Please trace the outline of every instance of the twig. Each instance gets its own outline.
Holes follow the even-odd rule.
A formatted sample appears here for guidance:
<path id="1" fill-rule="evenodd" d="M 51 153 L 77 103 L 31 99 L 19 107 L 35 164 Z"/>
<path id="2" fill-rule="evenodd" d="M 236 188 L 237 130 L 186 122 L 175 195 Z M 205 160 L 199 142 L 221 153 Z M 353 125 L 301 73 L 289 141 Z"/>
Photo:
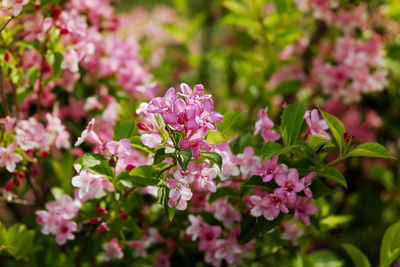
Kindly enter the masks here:
<path id="1" fill-rule="evenodd" d="M 12 88 L 13 100 L 14 104 L 13 109 L 13 114 L 17 119 L 18 121 L 19 119 L 19 110 L 17 100 L 17 89 L 15 85 L 14 85 L 12 81 L 10 83 Z"/>
<path id="2" fill-rule="evenodd" d="M 1 33 L 11 21 L 14 17 L 13 15 L 2 27 L 0 30 L 0 35 Z M 1 36 L 0 38 L 2 38 Z"/>
<path id="3" fill-rule="evenodd" d="M 9 200 L 3 197 L 0 197 L 0 202 L 4 202 L 9 203 L 16 204 L 24 206 L 34 206 L 34 205 L 26 200 L 22 199 L 15 199 Z"/>
<path id="4" fill-rule="evenodd" d="M 37 106 L 39 119 L 43 118 L 42 117 L 41 110 L 41 95 L 43 88 L 43 76 L 45 59 L 45 55 L 47 43 L 47 39 L 44 40 L 46 41 L 44 41 L 41 53 L 41 61 L 39 81 L 39 89 L 37 95 Z"/>
<path id="5" fill-rule="evenodd" d="M 3 80 L 3 73 L 1 65 L 0 68 L 0 94 L 2 107 L 3 113 L 4 111 L 5 116 L 9 115 L 8 105 L 5 93 L 4 85 Z"/>
<path id="6" fill-rule="evenodd" d="M 35 196 L 35 200 L 36 204 L 37 204 L 39 200 L 42 200 L 42 195 L 40 191 L 35 187 L 28 172 L 26 174 L 26 179 L 28 184 L 33 191 Z"/>
<path id="7" fill-rule="evenodd" d="M 164 172 L 174 167 L 175 165 L 176 167 L 176 162 L 174 162 L 174 163 L 168 166 L 161 170 L 160 175 Z"/>
<path id="8" fill-rule="evenodd" d="M 320 40 L 325 34 L 327 30 L 327 27 L 325 23 L 321 20 L 316 20 L 316 28 L 310 39 L 308 46 L 307 46 L 302 55 L 303 67 L 303 69 L 304 73 L 309 74 L 309 73 L 311 69 L 313 56 L 313 49 L 314 45 L 318 44 Z"/>

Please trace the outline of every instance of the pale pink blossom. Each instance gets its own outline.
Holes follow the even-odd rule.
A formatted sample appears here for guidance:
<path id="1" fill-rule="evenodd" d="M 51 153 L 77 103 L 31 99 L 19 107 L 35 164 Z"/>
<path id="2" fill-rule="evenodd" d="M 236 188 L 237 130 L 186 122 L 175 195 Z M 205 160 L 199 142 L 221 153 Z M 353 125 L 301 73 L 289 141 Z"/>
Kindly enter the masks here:
<path id="1" fill-rule="evenodd" d="M 296 201 L 298 191 L 299 192 L 303 191 L 304 189 L 304 184 L 303 182 L 299 180 L 299 174 L 297 170 L 298 169 L 291 168 L 284 172 L 281 172 L 275 176 L 275 181 L 280 187 L 274 190 L 275 194 L 281 194 L 285 196 L 287 201 L 290 205 L 293 205 Z"/>
<path id="2" fill-rule="evenodd" d="M 264 182 L 268 182 L 272 180 L 277 174 L 281 172 L 282 168 L 282 165 L 277 163 L 278 159 L 278 156 L 275 156 L 271 159 L 269 159 L 264 162 L 261 166 L 256 169 L 255 174 L 261 176 L 262 176 L 263 183 Z"/>
<path id="3" fill-rule="evenodd" d="M 297 246 L 298 244 L 299 239 L 304 233 L 303 229 L 302 229 L 298 226 L 295 224 L 288 221 L 284 223 L 283 223 L 281 227 L 281 228 L 283 231 L 281 237 L 283 240 L 287 240 L 291 242 L 293 244 L 291 245 Z"/>
<path id="4" fill-rule="evenodd" d="M 189 214 L 188 218 L 191 224 L 190 225 L 186 230 L 186 234 L 190 236 L 191 236 L 191 240 L 194 241 L 198 238 L 201 232 L 202 226 L 203 221 L 201 216 L 195 216 L 191 214 Z"/>
<path id="5" fill-rule="evenodd" d="M 177 210 L 185 210 L 187 206 L 187 202 L 191 199 L 193 194 L 188 186 L 188 182 L 182 175 L 180 170 L 177 170 L 174 174 L 175 179 L 167 179 L 166 182 L 167 187 L 170 189 L 169 196 L 168 206 L 171 207 L 176 205 Z"/>
<path id="6" fill-rule="evenodd" d="M 266 109 L 260 110 L 259 115 L 259 120 L 256 122 L 254 135 L 257 135 L 260 131 L 265 141 L 277 141 L 280 137 L 280 136 L 276 131 L 272 130 L 272 129 L 274 125 L 273 121 L 267 116 L 268 107 L 264 108 Z"/>
<path id="7" fill-rule="evenodd" d="M 14 172 L 16 168 L 16 163 L 20 162 L 23 160 L 22 156 L 16 153 L 15 152 L 15 148 L 18 146 L 14 143 L 11 143 L 7 148 L 1 147 L 0 148 L 0 167 L 6 167 L 6 169 L 10 172 Z"/>
<path id="8" fill-rule="evenodd" d="M 29 0 L 2 0 L 2 6 L 6 8 L 12 9 L 12 15 L 14 16 L 18 16 L 21 12 L 24 6 L 28 4 Z"/>
<path id="9" fill-rule="evenodd" d="M 251 204 L 253 204 L 253 208 L 251 209 L 250 214 L 255 217 L 259 217 L 263 215 L 265 219 L 271 221 L 278 217 L 280 212 L 286 213 L 290 212 L 285 205 L 286 199 L 284 195 L 280 194 L 274 194 L 266 194 L 262 197 L 255 195 L 251 195 L 250 200 Z"/>
<path id="10" fill-rule="evenodd" d="M 237 222 L 241 221 L 241 214 L 237 208 L 228 203 L 227 198 L 222 198 L 224 199 L 217 199 L 213 205 L 213 210 L 214 216 L 217 220 L 221 221 L 226 228 L 231 228 L 231 227 L 235 221 Z"/>
<path id="11" fill-rule="evenodd" d="M 222 228 L 219 226 L 211 226 L 207 224 L 203 223 L 199 237 L 200 238 L 199 247 L 198 247 L 200 251 L 203 251 L 208 249 L 209 247 L 214 245 L 216 241 L 220 236 L 222 232 Z"/>
<path id="12" fill-rule="evenodd" d="M 249 146 L 244 149 L 243 154 L 238 154 L 237 157 L 237 161 L 240 167 L 240 169 L 241 173 L 247 176 L 254 174 L 261 162 L 261 161 L 260 157 L 256 156 L 254 156 L 254 149 Z"/>
<path id="13" fill-rule="evenodd" d="M 85 141 L 87 141 L 91 143 L 99 146 L 103 146 L 103 142 L 101 141 L 99 137 L 94 130 L 95 119 L 93 118 L 88 124 L 87 128 L 82 132 L 81 137 L 78 138 L 75 144 L 75 146 L 79 146 L 81 144 Z"/>
<path id="14" fill-rule="evenodd" d="M 302 197 L 298 197 L 295 204 L 294 211 L 294 219 L 298 220 L 302 220 L 305 225 L 309 226 L 310 224 L 310 220 L 309 216 L 314 215 L 318 212 L 318 208 L 315 204 L 311 204 L 312 199 L 310 198 Z"/>
<path id="15" fill-rule="evenodd" d="M 79 198 L 85 200 L 91 199 L 103 196 L 105 194 L 105 190 L 110 192 L 114 191 L 114 185 L 109 181 L 102 175 L 92 173 L 86 170 L 82 170 L 82 167 L 79 165 L 75 165 L 74 167 L 78 174 L 72 178 L 72 185 L 79 188 Z"/>
<path id="16" fill-rule="evenodd" d="M 105 255 L 105 260 L 108 261 L 115 258 L 116 259 L 122 259 L 123 257 L 123 248 L 118 242 L 117 238 L 112 238 L 109 243 L 103 244 L 102 247 L 104 250 L 106 254 Z"/>

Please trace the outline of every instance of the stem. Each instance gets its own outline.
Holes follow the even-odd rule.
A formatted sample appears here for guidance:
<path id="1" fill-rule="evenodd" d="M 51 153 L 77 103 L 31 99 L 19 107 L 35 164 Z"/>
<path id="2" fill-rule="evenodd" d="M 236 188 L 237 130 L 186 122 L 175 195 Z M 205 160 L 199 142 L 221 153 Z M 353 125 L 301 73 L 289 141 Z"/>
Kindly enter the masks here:
<path id="1" fill-rule="evenodd" d="M 35 197 L 35 202 L 37 203 L 39 202 L 37 201 L 42 199 L 42 195 L 40 191 L 35 187 L 30 176 L 28 172 L 26 174 L 26 179 L 28 184 L 32 189 L 34 193 Z"/>
<path id="2" fill-rule="evenodd" d="M 13 15 L 2 27 L 0 30 L 0 35 L 1 33 L 11 21 L 14 17 Z M 2 39 L 1 35 L 0 38 Z"/>
<path id="3" fill-rule="evenodd" d="M 336 159 L 332 161 L 325 165 L 330 166 L 344 159 L 344 158 L 340 156 L 341 157 L 339 157 Z"/>
<path id="4" fill-rule="evenodd" d="M 41 59 L 40 73 L 39 80 L 39 87 L 37 101 L 37 106 L 39 119 L 42 118 L 41 109 L 41 95 L 43 88 L 43 81 L 42 83 L 43 77 L 44 67 L 45 59 L 45 55 L 47 43 L 47 39 L 44 40 L 46 41 L 44 41 L 41 53 L 42 58 Z"/>
<path id="5" fill-rule="evenodd" d="M 9 115 L 8 105 L 5 93 L 4 85 L 3 80 L 3 73 L 1 65 L 0 67 L 0 94 L 2 107 L 3 111 L 6 116 Z"/>
<path id="6" fill-rule="evenodd" d="M 14 104 L 13 109 L 13 114 L 17 119 L 18 121 L 19 119 L 19 110 L 17 100 L 17 89 L 15 85 L 11 82 L 10 81 L 12 88 L 13 100 Z"/>
<path id="7" fill-rule="evenodd" d="M 160 175 L 164 172 L 174 167 L 175 165 L 176 167 L 176 162 L 174 162 L 174 163 L 168 166 L 161 170 Z"/>

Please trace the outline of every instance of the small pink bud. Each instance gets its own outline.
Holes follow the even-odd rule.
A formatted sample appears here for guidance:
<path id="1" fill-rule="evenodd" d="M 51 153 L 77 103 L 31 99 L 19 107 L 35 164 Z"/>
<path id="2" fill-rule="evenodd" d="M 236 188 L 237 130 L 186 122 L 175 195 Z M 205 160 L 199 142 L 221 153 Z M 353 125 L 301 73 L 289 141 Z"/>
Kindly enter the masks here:
<path id="1" fill-rule="evenodd" d="M 24 172 L 20 172 L 19 171 L 18 176 L 20 179 L 25 179 L 26 176 Z"/>
<path id="2" fill-rule="evenodd" d="M 49 156 L 49 152 L 47 151 L 41 151 L 39 154 L 40 156 L 44 158 L 48 156 Z"/>
<path id="3" fill-rule="evenodd" d="M 16 187 L 19 187 L 21 183 L 20 180 L 21 179 L 15 178 L 14 183 Z"/>
<path id="4" fill-rule="evenodd" d="M 101 223 L 99 227 L 98 226 L 97 230 L 99 234 L 104 234 L 107 230 L 107 223 L 103 222 L 104 223 Z"/>
<path id="5" fill-rule="evenodd" d="M 133 164 L 129 164 L 125 167 L 126 171 L 130 172 L 128 171 L 130 171 L 136 167 L 137 166 L 131 165 Z"/>
<path id="6" fill-rule="evenodd" d="M 101 218 L 97 217 L 93 217 L 95 218 L 91 218 L 89 221 L 89 224 L 94 225 L 96 225 L 100 222 Z"/>
<path id="7" fill-rule="evenodd" d="M 103 208 L 99 207 L 97 210 L 97 212 L 99 215 L 103 215 L 107 214 L 107 210 Z"/>
<path id="8" fill-rule="evenodd" d="M 13 180 L 12 179 L 10 180 L 6 183 L 4 188 L 5 188 L 6 191 L 11 191 L 13 187 Z"/>
<path id="9" fill-rule="evenodd" d="M 60 16 L 61 12 L 61 8 L 58 7 L 54 9 L 53 12 L 52 17 L 53 15 L 54 20 L 58 20 L 58 19 Z"/>

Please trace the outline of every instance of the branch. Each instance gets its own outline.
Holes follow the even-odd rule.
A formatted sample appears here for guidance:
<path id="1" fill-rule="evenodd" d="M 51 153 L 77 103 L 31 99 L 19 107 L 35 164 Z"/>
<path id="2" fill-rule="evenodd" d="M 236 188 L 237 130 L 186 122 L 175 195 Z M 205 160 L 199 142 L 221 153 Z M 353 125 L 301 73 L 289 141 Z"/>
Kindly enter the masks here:
<path id="1" fill-rule="evenodd" d="M 304 73 L 309 74 L 310 71 L 312 66 L 313 52 L 313 47 L 319 43 L 321 39 L 325 34 L 327 30 L 327 27 L 325 23 L 321 20 L 316 20 L 316 28 L 311 37 L 308 45 L 302 54 L 303 68 Z"/>

